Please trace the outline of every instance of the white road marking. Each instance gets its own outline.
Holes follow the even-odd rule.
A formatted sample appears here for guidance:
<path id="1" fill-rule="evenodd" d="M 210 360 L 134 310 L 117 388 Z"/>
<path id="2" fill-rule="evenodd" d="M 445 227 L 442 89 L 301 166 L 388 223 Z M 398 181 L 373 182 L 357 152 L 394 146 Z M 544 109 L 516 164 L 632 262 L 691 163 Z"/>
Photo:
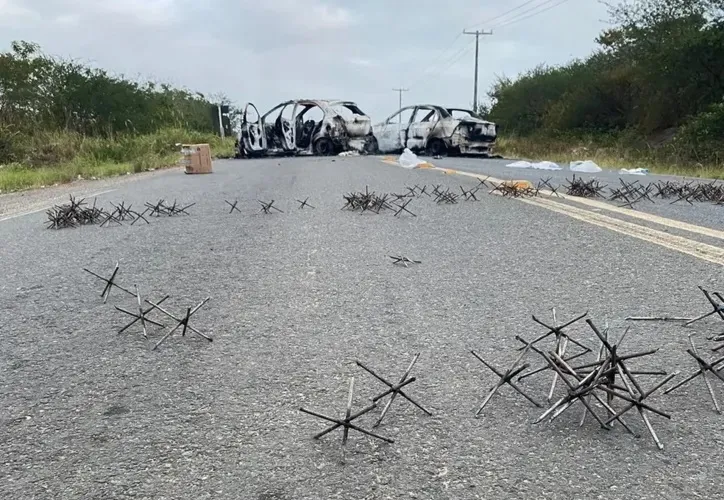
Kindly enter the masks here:
<path id="1" fill-rule="evenodd" d="M 724 266 L 724 248 L 704 243 L 598 213 L 602 210 L 606 210 L 655 223 L 661 225 L 684 230 L 706 236 L 724 239 L 724 232 L 654 215 L 625 210 L 605 203 L 593 200 L 561 195 L 560 198 L 586 205 L 592 209 L 583 209 L 555 201 L 551 198 L 515 198 L 525 203 L 550 210 L 582 221 L 642 240 L 704 260 L 708 262 Z M 482 174 L 433 167 L 432 169 L 448 174 L 453 173 L 499 184 L 506 181 Z M 553 194 L 547 191 L 540 190 L 544 194 Z"/>
<path id="2" fill-rule="evenodd" d="M 724 231 L 709 228 L 688 223 L 651 214 L 617 207 L 601 201 L 567 195 L 559 193 L 559 198 L 601 210 L 605 210 L 630 217 L 677 229 L 682 230 L 709 237 L 724 240 Z M 490 182 L 497 183 L 501 183 L 505 181 L 482 174 L 471 173 L 457 170 L 458 174 L 479 179 L 485 179 Z M 540 194 L 552 195 L 551 191 L 541 190 Z M 437 167 L 434 168 L 438 170 L 447 170 Z"/>
<path id="3" fill-rule="evenodd" d="M 41 208 L 29 211 L 19 213 L 0 218 L 0 222 L 36 213 L 47 210 L 55 205 L 49 205 Z M 116 191 L 118 189 L 111 189 L 84 196 L 87 198 L 96 197 L 105 194 Z M 60 199 L 61 197 L 55 198 Z"/>

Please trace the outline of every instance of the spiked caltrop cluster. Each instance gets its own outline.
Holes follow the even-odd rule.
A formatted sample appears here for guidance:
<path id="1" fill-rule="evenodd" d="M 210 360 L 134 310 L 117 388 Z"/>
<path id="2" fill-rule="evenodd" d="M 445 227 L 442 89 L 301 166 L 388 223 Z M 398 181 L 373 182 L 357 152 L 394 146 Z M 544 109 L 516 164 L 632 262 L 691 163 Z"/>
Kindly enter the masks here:
<path id="1" fill-rule="evenodd" d="M 664 181 L 650 184 L 650 185 L 655 192 L 655 196 L 664 199 L 673 199 L 672 204 L 683 200 L 692 205 L 694 201 L 699 202 L 709 202 L 721 205 L 724 204 L 724 184 L 717 181 L 713 181 L 706 183 L 702 183 L 693 181 L 685 182 Z"/>
<path id="2" fill-rule="evenodd" d="M 457 204 L 460 196 L 456 193 L 448 188 L 443 190 L 442 186 L 433 186 L 432 196 L 434 197 L 434 201 L 438 204 Z M 477 187 L 475 191 L 477 193 Z"/>
<path id="3" fill-rule="evenodd" d="M 506 181 L 496 184 L 489 194 L 497 193 L 505 197 L 519 198 L 524 197 L 538 197 L 541 187 L 540 183 L 536 188 L 532 183 L 520 181 Z"/>
<path id="4" fill-rule="evenodd" d="M 101 208 L 97 208 L 95 198 L 92 206 L 88 207 L 84 199 L 78 200 L 71 195 L 69 204 L 57 205 L 46 211 L 48 219 L 47 226 L 48 229 L 59 229 L 77 227 L 77 226 L 101 223 L 110 215 Z"/>
<path id="5" fill-rule="evenodd" d="M 657 349 L 634 353 L 623 352 L 622 344 L 629 330 L 625 330 L 616 343 L 609 339 L 608 328 L 601 332 L 591 319 L 586 319 L 587 312 L 559 326 L 554 312 L 554 325 L 550 326 L 534 317 L 534 321 L 548 330 L 530 342 L 517 335 L 517 340 L 524 345 L 511 367 L 505 371 L 497 369 L 472 350 L 473 355 L 494 373 L 499 379 L 483 401 L 476 414 L 480 415 L 495 393 L 506 384 L 537 407 L 542 408 L 542 404 L 519 385 L 523 380 L 533 376 L 552 373 L 551 386 L 547 396 L 549 407 L 536 419 L 535 423 L 555 420 L 578 403 L 582 406 L 583 412 L 580 422 L 581 427 L 589 414 L 604 430 L 611 430 L 616 421 L 632 435 L 639 436 L 623 418 L 633 409 L 639 414 L 647 430 L 658 447 L 663 449 L 663 445 L 654 430 L 648 415 L 653 414 L 669 419 L 670 415 L 650 405 L 648 399 L 677 375 L 667 375 L 666 371 L 636 369 L 629 365 L 635 361 L 656 354 Z M 592 332 L 601 343 L 595 360 L 586 362 L 580 359 L 594 351 L 567 333 L 568 328 L 584 319 Z M 530 365 L 523 362 L 530 353 L 538 354 L 545 363 L 542 367 L 529 370 Z M 643 377 L 664 377 L 653 383 L 645 383 Z M 553 345 L 547 349 L 542 346 L 542 341 L 553 339 Z M 569 352 L 569 347 L 574 347 L 577 352 Z"/>
<path id="6" fill-rule="evenodd" d="M 587 181 L 573 174 L 573 180 L 566 179 L 567 183 L 565 187 L 567 195 L 579 197 L 592 198 L 603 197 L 603 191 L 607 186 L 601 184 L 597 179 L 591 179 Z"/>
<path id="7" fill-rule="evenodd" d="M 175 200 L 171 203 L 167 203 L 163 198 L 154 203 L 145 203 L 146 210 L 143 214 L 148 213 L 151 217 L 189 215 L 187 210 L 195 205 L 195 203 L 183 206 Z"/>
<path id="8" fill-rule="evenodd" d="M 54 207 L 46 212 L 48 219 L 48 229 L 55 229 L 69 228 L 84 225 L 98 224 L 102 227 L 117 225 L 130 221 L 132 225 L 141 220 L 149 224 L 146 214 L 159 217 L 163 215 L 169 216 L 182 215 L 189 215 L 186 210 L 195 204 L 180 207 L 175 200 L 170 206 L 163 199 L 154 204 L 146 203 L 144 212 L 133 211 L 133 206 L 124 202 L 118 204 L 110 203 L 113 209 L 109 211 L 98 207 L 95 198 L 92 206 L 88 206 L 84 199 L 76 200 L 71 194 L 70 203 Z"/>
<path id="9" fill-rule="evenodd" d="M 343 429 L 342 446 L 347 443 L 349 431 L 353 430 L 379 440 L 389 443 L 395 443 L 392 439 L 377 434 L 358 425 L 354 421 L 378 408 L 381 402 L 386 400 L 386 404 L 372 427 L 376 428 L 381 425 L 398 396 L 407 401 L 428 416 L 432 416 L 431 412 L 425 408 L 408 394 L 409 386 L 416 381 L 416 377 L 411 377 L 411 373 L 421 354 L 417 352 L 401 377 L 395 382 L 389 380 L 361 362 L 356 360 L 356 365 L 387 387 L 373 397 L 369 405 L 356 413 L 352 413 L 352 408 L 354 388 L 354 377 L 350 381 L 346 411 L 343 419 L 331 417 L 301 407 L 299 411 L 334 424 L 323 431 L 315 435 L 313 439 L 318 439 L 339 428 Z"/>
<path id="10" fill-rule="evenodd" d="M 629 182 L 619 177 L 619 187 L 608 188 L 608 196 L 605 193 L 607 186 L 594 179 L 586 181 L 574 175 L 572 180 L 566 179 L 566 195 L 590 198 L 606 198 L 610 201 L 616 201 L 621 202 L 621 207 L 633 208 L 638 203 L 645 201 L 655 203 L 655 197 L 664 200 L 672 200 L 671 205 L 683 201 L 692 205 L 696 202 L 709 202 L 718 205 L 724 205 L 724 183 L 715 180 L 707 183 L 692 181 L 687 182 L 665 181 L 643 183 L 638 180 Z M 554 187 L 548 178 L 538 183 L 538 190 L 545 188 L 549 189 L 552 194 L 557 194 L 559 187 Z"/>
<path id="11" fill-rule="evenodd" d="M 364 192 L 353 192 L 343 195 L 345 203 L 341 210 L 358 211 L 362 213 L 372 213 L 379 214 L 383 211 L 392 211 L 396 217 L 406 213 L 416 218 L 416 214 L 410 211 L 407 207 L 411 203 L 413 195 L 406 194 L 402 195 L 394 194 L 378 194 L 373 191 L 371 193 L 367 185 Z"/>
<path id="12" fill-rule="evenodd" d="M 699 353 L 690 333 L 689 338 L 690 348 L 686 352 L 698 366 L 698 370 L 674 386 L 667 389 L 664 394 L 670 393 L 701 376 L 716 411 L 722 413 L 721 408 L 711 384 L 709 376 L 712 376 L 714 381 L 718 379 L 724 382 L 724 357 L 718 358 L 711 362 L 706 361 Z M 699 286 L 700 290 L 708 303 L 710 310 L 693 318 L 668 316 L 658 317 L 627 317 L 628 321 L 657 321 L 680 322 L 686 327 L 713 316 L 724 322 L 724 296 L 718 292 L 712 292 Z M 710 336 L 706 339 L 716 344 L 710 349 L 714 352 L 724 351 L 724 333 L 719 333 Z"/>
<path id="13" fill-rule="evenodd" d="M 609 201 L 619 201 L 623 202 L 621 207 L 633 208 L 634 204 L 644 200 L 654 203 L 651 194 L 654 186 L 651 184 L 645 186 L 638 181 L 628 182 L 622 179 L 618 179 L 621 187 L 615 189 L 611 188 L 610 191 Z"/>
<path id="14" fill-rule="evenodd" d="M 210 298 L 205 299 L 193 308 L 189 306 L 182 314 L 174 314 L 160 306 L 171 297 L 167 295 L 158 301 L 142 300 L 138 287 L 134 285 L 133 291 L 119 284 L 117 280 L 119 268 L 118 262 L 109 278 L 106 278 L 88 269 L 83 270 L 96 277 L 105 283 L 101 296 L 105 304 L 114 288 L 135 299 L 136 309 L 129 310 L 115 305 L 116 310 L 125 314 L 133 319 L 118 331 L 119 335 L 140 322 L 140 331 L 145 340 L 149 340 L 149 327 L 153 326 L 163 329 L 167 327 L 159 321 L 149 317 L 152 312 L 158 311 L 163 317 L 173 320 L 174 324 L 153 346 L 151 350 L 155 350 L 175 332 L 180 331 L 181 336 L 185 336 L 188 331 L 211 343 L 212 338 L 198 330 L 190 324 L 191 317 L 208 302 Z M 144 303 L 151 306 L 144 309 Z"/>

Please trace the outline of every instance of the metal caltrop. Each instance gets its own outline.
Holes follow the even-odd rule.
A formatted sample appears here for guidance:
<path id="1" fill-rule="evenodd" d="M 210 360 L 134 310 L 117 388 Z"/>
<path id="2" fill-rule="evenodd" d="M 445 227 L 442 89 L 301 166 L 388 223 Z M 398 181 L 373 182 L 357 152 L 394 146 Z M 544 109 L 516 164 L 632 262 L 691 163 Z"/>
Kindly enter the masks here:
<path id="1" fill-rule="evenodd" d="M 271 210 L 274 210 L 280 213 L 283 213 L 283 211 L 273 206 L 275 202 L 275 200 L 271 200 L 270 202 L 262 202 L 264 201 L 257 200 L 260 204 L 262 208 L 259 210 L 265 214 L 272 214 Z"/>
<path id="2" fill-rule="evenodd" d="M 119 263 L 116 263 L 114 270 L 109 278 L 105 278 L 88 269 L 84 268 L 82 269 L 86 272 L 105 282 L 105 286 L 101 294 L 104 303 L 106 303 L 111 291 L 114 287 L 130 295 L 135 296 L 135 293 L 127 289 L 116 283 L 115 279 L 119 270 Z"/>
<path id="3" fill-rule="evenodd" d="M 605 429 L 610 431 L 612 422 L 617 421 L 631 434 L 637 435 L 621 417 L 635 407 L 658 448 L 663 449 L 663 445 L 654 430 L 648 417 L 648 412 L 670 419 L 670 415 L 649 405 L 646 400 L 677 375 L 669 375 L 647 391 L 636 377 L 640 375 L 666 375 L 666 372 L 632 371 L 627 364 L 629 360 L 638 359 L 655 354 L 659 349 L 625 355 L 620 355 L 620 347 L 629 329 L 627 328 L 616 343 L 609 342 L 607 332 L 602 334 L 591 320 L 587 318 L 586 322 L 601 342 L 601 348 L 595 362 L 572 367 L 558 352 L 544 352 L 531 343 L 525 344 L 542 356 L 567 387 L 565 395 L 557 401 L 537 419 L 536 424 L 549 417 L 554 420 L 577 402 L 584 406 L 584 415 L 581 421 L 582 426 L 588 413 Z M 590 402 L 590 398 L 594 398 L 607 412 L 607 416 L 599 416 Z M 612 403 L 617 400 L 627 404 L 622 410 L 613 409 Z"/>
<path id="4" fill-rule="evenodd" d="M 426 414 L 432 417 L 432 413 L 419 404 L 401 389 L 410 384 L 417 379 L 414 377 L 409 377 L 412 370 L 420 356 L 420 352 L 413 356 L 412 361 L 396 385 L 390 382 L 359 361 L 356 361 L 356 364 L 388 387 L 389 389 L 371 399 L 375 403 L 389 395 L 390 397 L 379 418 L 372 427 L 378 427 L 386 415 L 398 395 L 407 400 Z"/>
<path id="5" fill-rule="evenodd" d="M 209 301 L 211 297 L 208 297 L 199 304 L 193 308 L 188 307 L 184 316 L 180 318 L 160 307 L 160 303 L 154 303 L 148 300 L 145 301 L 154 308 L 158 310 L 165 315 L 177 322 L 176 326 L 164 335 L 155 345 L 152 350 L 155 350 L 175 332 L 180 328 L 182 329 L 181 336 L 185 336 L 187 330 L 212 343 L 213 339 L 200 331 L 189 324 L 191 317 Z"/>
<path id="6" fill-rule="evenodd" d="M 154 308 L 144 310 L 142 306 L 142 302 L 140 294 L 138 290 L 138 286 L 134 284 L 135 290 L 135 294 L 138 306 L 138 312 L 132 312 L 117 306 L 114 306 L 116 310 L 124 313 L 134 318 L 131 322 L 121 329 L 118 333 L 122 333 L 139 321 L 141 322 L 141 325 L 143 332 L 144 339 L 148 339 L 147 327 L 147 323 L 164 329 L 164 325 L 148 318 L 147 316 Z M 166 300 L 171 296 L 165 296 L 159 303 L 160 303 Z"/>
<path id="7" fill-rule="evenodd" d="M 718 359 L 712 362 L 708 362 L 701 358 L 691 336 L 689 336 L 689 341 L 692 348 L 686 351 L 692 357 L 693 357 L 699 366 L 698 370 L 675 385 L 665 390 L 663 394 L 668 394 L 701 376 L 712 400 L 717 413 L 721 414 L 722 411 L 710 381 L 709 375 L 713 375 L 724 383 L 724 375 L 721 374 L 722 369 L 724 369 L 724 357 Z"/>
<path id="8" fill-rule="evenodd" d="M 352 414 L 352 407 L 354 388 L 354 378 L 350 379 L 347 405 L 344 419 L 339 419 L 331 417 L 303 408 L 299 408 L 299 411 L 329 422 L 334 425 L 315 435 L 313 439 L 319 439 L 337 429 L 343 428 L 342 446 L 346 445 L 348 439 L 349 431 L 353 430 L 388 443 L 394 443 L 393 440 L 379 435 L 355 425 L 353 421 L 375 409 L 377 406 L 375 402 L 371 405 L 356 413 Z"/>
<path id="9" fill-rule="evenodd" d="M 405 267 L 409 267 L 408 263 L 409 264 L 419 264 L 423 263 L 421 261 L 413 260 L 403 256 L 389 256 L 393 261 L 393 265 L 402 265 Z"/>
<path id="10" fill-rule="evenodd" d="M 519 365 L 529 350 L 527 346 L 516 359 L 507 371 L 502 372 L 487 362 L 478 354 L 474 351 L 470 351 L 473 355 L 491 371 L 500 378 L 485 398 L 475 414 L 476 417 L 480 415 L 485 407 L 502 386 L 507 384 L 537 407 L 543 406 L 526 393 L 513 381 L 514 377 L 518 375 L 528 368 L 528 364 Z"/>

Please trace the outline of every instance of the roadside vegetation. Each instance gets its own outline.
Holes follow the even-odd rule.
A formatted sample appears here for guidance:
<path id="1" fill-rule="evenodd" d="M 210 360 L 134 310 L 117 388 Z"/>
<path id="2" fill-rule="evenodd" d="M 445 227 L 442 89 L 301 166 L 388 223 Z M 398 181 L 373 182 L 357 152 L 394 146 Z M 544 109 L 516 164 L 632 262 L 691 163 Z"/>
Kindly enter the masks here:
<path id="1" fill-rule="evenodd" d="M 37 45 L 26 42 L 14 42 L 9 52 L 0 53 L 0 191 L 4 192 L 67 182 L 80 178 L 96 178 L 140 172 L 172 166 L 179 160 L 180 143 L 210 143 L 214 156 L 227 158 L 233 155 L 234 138 L 223 140 L 214 133 L 213 104 L 202 95 L 149 82 L 135 82 L 71 61 L 60 60 L 44 54 Z"/>
<path id="2" fill-rule="evenodd" d="M 489 93 L 491 101 L 488 117 L 500 124 L 501 137 L 498 150 L 506 155 L 563 161 L 591 159 L 606 167 L 645 167 L 658 172 L 719 177 L 724 177 L 724 6 L 722 0 L 627 0 L 620 4 L 609 6 L 612 25 L 597 38 L 599 49 L 589 58 L 558 67 L 540 66 L 514 79 L 500 78 Z"/>

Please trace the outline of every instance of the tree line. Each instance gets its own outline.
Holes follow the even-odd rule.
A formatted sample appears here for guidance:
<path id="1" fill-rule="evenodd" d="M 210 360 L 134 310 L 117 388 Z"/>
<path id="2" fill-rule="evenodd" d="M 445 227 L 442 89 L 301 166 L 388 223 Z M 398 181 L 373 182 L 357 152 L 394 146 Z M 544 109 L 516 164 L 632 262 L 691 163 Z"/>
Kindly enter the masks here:
<path id="1" fill-rule="evenodd" d="M 514 79 L 500 77 L 488 94 L 491 99 L 490 118 L 500 124 L 501 133 L 523 136 L 610 135 L 627 138 L 643 147 L 651 147 L 651 137 L 668 137 L 684 157 L 701 161 L 718 158 L 724 144 L 724 0 L 626 0 L 619 4 L 608 6 L 612 25 L 597 38 L 598 49 L 590 57 L 557 67 L 540 66 Z"/>
<path id="2" fill-rule="evenodd" d="M 74 61 L 58 59 L 44 54 L 38 44 L 22 41 L 11 43 L 11 50 L 0 53 L 0 141 L 3 134 L 33 134 L 39 131 L 52 131 L 71 132 L 89 136 L 110 138 L 119 133 L 145 134 L 172 127 L 201 132 L 214 132 L 213 105 L 204 95 L 151 82 L 135 82 Z"/>

